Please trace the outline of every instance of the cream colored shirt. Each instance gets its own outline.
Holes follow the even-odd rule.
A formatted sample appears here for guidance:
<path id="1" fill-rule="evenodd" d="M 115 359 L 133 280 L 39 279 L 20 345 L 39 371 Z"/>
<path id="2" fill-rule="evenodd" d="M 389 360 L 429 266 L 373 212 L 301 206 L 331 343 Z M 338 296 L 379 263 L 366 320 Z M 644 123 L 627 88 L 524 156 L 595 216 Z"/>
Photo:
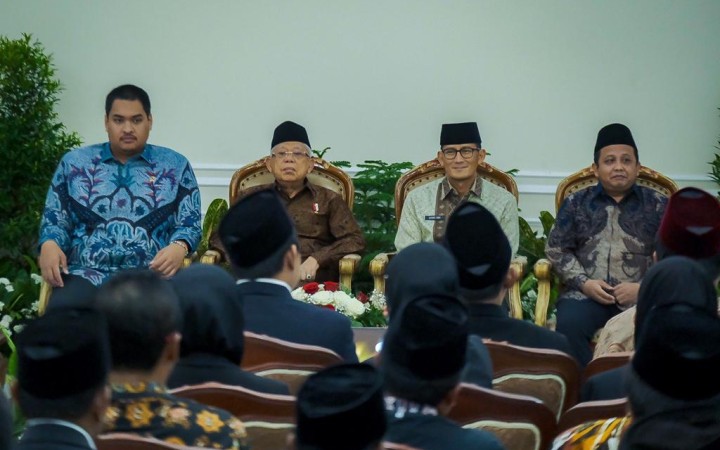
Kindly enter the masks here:
<path id="1" fill-rule="evenodd" d="M 444 235 L 444 226 L 449 215 L 456 206 L 464 200 L 471 201 L 481 204 L 495 216 L 503 229 L 510 243 L 513 255 L 517 253 L 519 242 L 519 225 L 516 199 L 510 192 L 490 182 L 485 181 L 478 177 L 466 198 L 461 198 L 451 186 L 445 177 L 432 181 L 411 191 L 404 202 L 397 234 L 395 240 L 395 245 L 398 251 L 412 244 L 420 242 L 436 242 L 434 235 L 434 230 L 436 222 Z M 438 198 L 442 199 L 438 205 Z"/>

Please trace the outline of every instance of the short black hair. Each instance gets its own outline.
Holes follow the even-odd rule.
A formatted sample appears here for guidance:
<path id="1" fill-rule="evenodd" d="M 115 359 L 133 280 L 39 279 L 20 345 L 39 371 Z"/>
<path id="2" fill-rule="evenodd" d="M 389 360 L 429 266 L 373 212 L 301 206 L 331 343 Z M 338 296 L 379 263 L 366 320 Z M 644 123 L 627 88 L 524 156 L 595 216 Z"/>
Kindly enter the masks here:
<path id="1" fill-rule="evenodd" d="M 131 84 L 125 84 L 115 88 L 108 93 L 105 103 L 105 107 L 106 117 L 109 113 L 115 100 L 125 100 L 132 101 L 136 100 L 140 101 L 146 114 L 149 116 L 151 115 L 151 105 L 149 97 L 146 91 L 139 87 Z"/>
<path id="2" fill-rule="evenodd" d="M 51 399 L 38 397 L 29 393 L 22 388 L 18 386 L 17 393 L 17 401 L 21 411 L 27 419 L 38 418 L 51 418 L 72 421 L 82 418 L 90 409 L 98 391 L 105 388 L 106 379 L 100 385 L 94 386 L 75 394 L 58 398 Z"/>
<path id="3" fill-rule="evenodd" d="M 153 271 L 146 269 L 135 269 L 118 273 L 101 286 L 98 292 L 97 307 L 106 316 L 109 334 L 113 369 L 124 369 L 148 371 L 153 369 L 161 356 L 168 335 L 181 329 L 181 318 L 179 301 L 169 282 L 163 279 Z"/>
<path id="4" fill-rule="evenodd" d="M 285 256 L 290 249 L 294 245 L 299 248 L 299 244 L 295 238 L 289 242 L 280 250 L 263 261 L 262 265 L 266 268 L 262 270 L 257 270 L 257 267 L 247 268 L 241 268 L 231 263 L 231 270 L 237 278 L 250 278 L 254 279 L 259 278 L 272 278 L 283 270 Z M 251 276 L 247 276 L 249 272 Z"/>

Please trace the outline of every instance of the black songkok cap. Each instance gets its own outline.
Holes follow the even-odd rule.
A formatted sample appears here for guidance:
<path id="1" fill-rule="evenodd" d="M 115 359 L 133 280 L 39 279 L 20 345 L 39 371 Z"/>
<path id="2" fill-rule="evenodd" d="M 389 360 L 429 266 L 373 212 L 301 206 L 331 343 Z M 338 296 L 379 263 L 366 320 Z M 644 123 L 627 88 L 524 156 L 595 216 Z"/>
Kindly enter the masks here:
<path id="1" fill-rule="evenodd" d="M 457 265 L 461 289 L 476 291 L 495 286 L 502 281 L 509 269 L 512 253 L 508 239 L 494 215 L 481 205 L 473 202 L 465 202 L 458 207 L 449 218 L 444 239 L 444 244 L 454 256 Z"/>
<path id="2" fill-rule="evenodd" d="M 311 147 L 306 129 L 300 125 L 291 121 L 285 121 L 275 128 L 271 145 L 271 149 L 280 143 L 294 141 L 305 143 L 308 147 Z"/>
<path id="3" fill-rule="evenodd" d="M 110 367 L 110 351 L 107 326 L 104 316 L 99 312 L 87 309 L 60 309 L 46 314 L 30 322 L 19 335 L 17 340 L 18 362 L 18 382 L 21 389 L 29 394 L 42 399 L 58 399 L 81 393 L 97 387 L 106 382 Z"/>
<path id="4" fill-rule="evenodd" d="M 455 145 L 467 143 L 476 143 L 479 147 L 481 144 L 481 139 L 477 124 L 476 122 L 467 122 L 463 123 L 443 124 L 441 130 L 440 145 Z"/>
<path id="5" fill-rule="evenodd" d="M 337 449 L 358 450 L 364 449 L 370 444 L 381 441 L 386 429 L 386 420 L 382 387 L 382 378 L 372 366 L 365 364 L 341 364 L 323 370 L 310 376 L 302 386 L 297 396 L 297 424 L 296 433 L 298 450 L 333 450 Z"/>
<path id="6" fill-rule="evenodd" d="M 637 148 L 630 129 L 626 126 L 619 123 L 615 123 L 607 125 L 601 129 L 598 133 L 594 152 L 596 153 L 606 146 L 622 144 L 633 147 L 637 152 Z"/>
<path id="7" fill-rule="evenodd" d="M 458 378 L 465 364 L 468 330 L 468 318 L 466 309 L 456 297 L 437 295 L 413 299 L 401 306 L 400 310 L 393 318 L 383 344 L 381 363 L 384 371 L 393 371 L 398 378 L 405 378 L 408 385 L 422 385 L 422 382 L 441 381 Z"/>
<path id="8" fill-rule="evenodd" d="M 704 399 L 720 394 L 720 345 L 720 317 L 689 305 L 677 304 L 675 305 L 659 306 L 648 315 L 647 322 L 652 325 L 645 327 L 639 339 L 637 348 L 631 362 L 633 370 L 646 383 L 658 392 L 677 399 L 692 401 Z"/>
<path id="9" fill-rule="evenodd" d="M 659 235 L 660 243 L 675 254 L 697 259 L 709 258 L 720 254 L 720 202 L 714 197 L 706 192 L 696 188 L 688 187 L 678 191 L 671 196 L 666 207 L 659 229 Z"/>
<path id="10" fill-rule="evenodd" d="M 256 278 L 260 276 L 267 276 L 269 272 L 273 270 L 278 256 L 286 251 L 291 244 L 298 242 L 293 224 L 277 194 L 272 189 L 255 192 L 241 199 L 229 209 L 219 226 L 219 236 L 232 264 L 236 275 L 241 278 Z"/>

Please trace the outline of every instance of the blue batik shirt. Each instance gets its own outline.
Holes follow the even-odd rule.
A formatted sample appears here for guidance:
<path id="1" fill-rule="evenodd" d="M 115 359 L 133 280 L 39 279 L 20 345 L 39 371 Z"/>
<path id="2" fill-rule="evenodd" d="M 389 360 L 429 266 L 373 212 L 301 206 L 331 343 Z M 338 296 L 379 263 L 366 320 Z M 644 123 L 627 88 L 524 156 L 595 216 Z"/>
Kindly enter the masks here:
<path id="1" fill-rule="evenodd" d="M 108 142 L 76 149 L 64 155 L 54 175 L 47 196 L 40 231 L 40 245 L 48 240 L 54 240 L 66 254 L 69 272 L 84 277 L 97 285 L 110 275 L 122 269 L 147 267 L 158 251 L 174 240 L 182 240 L 195 250 L 201 236 L 201 209 L 199 188 L 193 171 L 187 159 L 171 149 L 147 144 L 143 152 L 122 164 L 113 157 Z"/>
<path id="2" fill-rule="evenodd" d="M 668 200 L 665 196 L 649 188 L 635 185 L 621 201 L 617 202 L 605 192 L 600 182 L 596 186 L 586 188 L 570 195 L 564 201 L 558 212 L 556 221 L 549 235 L 546 247 L 546 255 L 553 265 L 553 269 L 564 284 L 562 296 L 581 300 L 589 298 L 581 292 L 583 283 L 590 279 L 602 279 L 613 287 L 622 282 L 639 282 L 652 262 L 655 238 Z"/>

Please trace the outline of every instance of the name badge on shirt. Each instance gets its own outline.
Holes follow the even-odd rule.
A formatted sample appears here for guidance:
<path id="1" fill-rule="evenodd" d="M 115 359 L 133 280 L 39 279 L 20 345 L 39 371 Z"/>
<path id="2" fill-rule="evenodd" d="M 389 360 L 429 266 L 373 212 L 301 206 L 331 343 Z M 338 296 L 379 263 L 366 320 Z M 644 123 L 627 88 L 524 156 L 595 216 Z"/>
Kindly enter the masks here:
<path id="1" fill-rule="evenodd" d="M 425 220 L 436 221 L 441 221 L 445 220 L 445 216 L 443 215 L 426 215 L 425 218 Z"/>

